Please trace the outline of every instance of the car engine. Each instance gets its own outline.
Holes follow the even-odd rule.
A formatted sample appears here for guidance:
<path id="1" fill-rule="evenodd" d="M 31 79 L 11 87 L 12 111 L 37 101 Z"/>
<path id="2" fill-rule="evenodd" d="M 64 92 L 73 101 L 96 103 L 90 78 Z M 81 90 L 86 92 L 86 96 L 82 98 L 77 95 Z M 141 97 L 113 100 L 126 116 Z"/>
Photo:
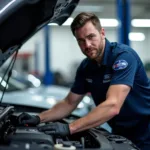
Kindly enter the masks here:
<path id="1" fill-rule="evenodd" d="M 93 128 L 89 130 L 75 134 L 69 136 L 63 137 L 52 135 L 48 135 L 42 132 L 38 131 L 36 127 L 31 127 L 27 126 L 23 127 L 20 127 L 16 125 L 16 117 L 17 116 L 13 115 L 15 110 L 13 106 L 8 106 L 6 107 L 0 107 L 0 150 L 36 150 L 54 149 L 57 150 L 73 150 L 77 149 L 77 150 L 81 149 L 83 150 L 90 149 L 95 150 L 93 149 L 106 150 L 135 150 L 139 150 L 138 149 L 132 142 L 125 138 L 121 136 L 117 135 L 113 135 L 104 129 L 100 128 Z"/>

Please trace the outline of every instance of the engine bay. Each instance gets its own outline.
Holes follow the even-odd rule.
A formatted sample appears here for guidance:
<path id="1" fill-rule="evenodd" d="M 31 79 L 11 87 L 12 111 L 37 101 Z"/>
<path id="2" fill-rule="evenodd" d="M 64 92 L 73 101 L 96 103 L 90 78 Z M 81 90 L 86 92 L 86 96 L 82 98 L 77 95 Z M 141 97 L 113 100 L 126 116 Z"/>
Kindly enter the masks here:
<path id="1" fill-rule="evenodd" d="M 34 149 L 39 150 L 51 149 L 60 150 L 68 149 L 71 150 L 78 149 L 76 150 L 83 149 L 92 149 L 107 150 L 121 150 L 119 149 L 126 150 L 138 150 L 138 149 L 132 142 L 125 138 L 121 136 L 117 135 L 113 135 L 104 129 L 100 128 L 92 128 L 92 129 L 77 133 L 69 136 L 63 137 L 52 135 L 48 135 L 42 132 L 38 131 L 37 127 L 21 126 L 17 126 L 16 121 L 16 115 L 14 115 L 15 110 L 14 106 L 8 106 L 6 107 L 0 107 L 0 149 L 3 150 L 25 150 L 29 149 L 34 150 Z M 63 120 L 59 122 L 64 122 L 64 120 Z"/>

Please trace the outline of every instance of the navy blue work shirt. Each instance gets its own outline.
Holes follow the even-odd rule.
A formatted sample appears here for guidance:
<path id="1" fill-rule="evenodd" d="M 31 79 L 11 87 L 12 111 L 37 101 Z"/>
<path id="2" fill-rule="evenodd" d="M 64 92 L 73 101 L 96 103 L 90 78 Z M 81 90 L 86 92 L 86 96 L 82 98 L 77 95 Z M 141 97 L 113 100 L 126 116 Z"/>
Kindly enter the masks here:
<path id="1" fill-rule="evenodd" d="M 88 58 L 84 59 L 78 68 L 76 74 L 75 81 L 71 89 L 72 93 L 82 94 L 86 94 L 84 93 L 90 92 L 94 100 L 96 105 L 98 105 L 102 102 L 106 100 L 106 94 L 109 87 L 111 85 L 123 84 L 132 87 L 120 111 L 120 113 L 109 121 L 108 122 L 111 127 L 113 132 L 124 136 L 136 143 L 143 141 L 150 140 L 150 124 L 149 126 L 150 118 L 150 81 L 147 76 L 145 71 L 141 60 L 137 54 L 133 49 L 126 45 L 115 42 L 110 43 L 106 38 L 106 42 L 105 46 L 103 59 L 101 65 L 98 65 L 96 61 Z"/>

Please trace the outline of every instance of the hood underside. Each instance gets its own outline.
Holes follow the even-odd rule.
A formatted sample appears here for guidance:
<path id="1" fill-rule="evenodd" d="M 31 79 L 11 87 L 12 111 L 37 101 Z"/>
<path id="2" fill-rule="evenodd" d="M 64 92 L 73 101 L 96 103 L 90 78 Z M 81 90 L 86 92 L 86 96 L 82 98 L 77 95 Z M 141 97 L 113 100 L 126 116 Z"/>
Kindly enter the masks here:
<path id="1" fill-rule="evenodd" d="M 63 24 L 68 18 L 70 16 L 74 9 L 77 5 L 79 1 L 80 0 L 0 0 L 0 66 L 16 51 L 21 47 L 23 43 L 27 41 L 30 37 L 43 27 L 49 23 L 56 23 L 59 25 Z"/>

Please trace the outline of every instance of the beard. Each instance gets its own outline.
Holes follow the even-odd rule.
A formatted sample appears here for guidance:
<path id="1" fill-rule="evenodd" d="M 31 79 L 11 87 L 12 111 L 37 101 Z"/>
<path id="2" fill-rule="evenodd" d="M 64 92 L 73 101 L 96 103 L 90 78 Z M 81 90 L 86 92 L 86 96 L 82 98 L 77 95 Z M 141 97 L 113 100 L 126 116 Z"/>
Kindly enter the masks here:
<path id="1" fill-rule="evenodd" d="M 89 48 L 85 49 L 84 53 L 89 59 L 98 61 L 102 59 L 104 48 L 103 44 L 101 43 L 99 46 L 99 48 Z"/>

